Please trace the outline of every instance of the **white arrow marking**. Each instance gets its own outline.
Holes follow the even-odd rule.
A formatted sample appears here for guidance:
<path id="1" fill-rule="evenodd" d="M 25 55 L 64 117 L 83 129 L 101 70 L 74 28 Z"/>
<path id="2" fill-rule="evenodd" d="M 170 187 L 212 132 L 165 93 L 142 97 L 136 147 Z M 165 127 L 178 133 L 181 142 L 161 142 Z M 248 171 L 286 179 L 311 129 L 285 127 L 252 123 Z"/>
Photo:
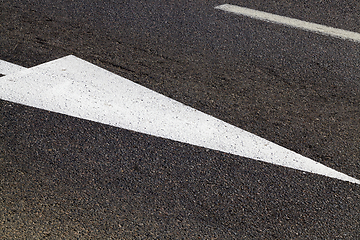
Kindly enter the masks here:
<path id="1" fill-rule="evenodd" d="M 360 42 L 360 33 L 353 32 L 345 30 L 330 27 L 318 24 L 308 22 L 300 20 L 264 12 L 251 9 L 228 4 L 223 4 L 225 5 L 220 5 L 214 8 L 219 9 L 225 11 L 237 14 L 246 16 L 257 19 L 271 22 L 288 26 L 302 29 L 307 31 L 311 31 L 326 35 L 330 35 L 331 36 L 350 40 Z"/>
<path id="2" fill-rule="evenodd" d="M 359 184 L 360 181 L 323 165 L 278 145 L 257 136 L 160 94 L 85 61 L 73 56 L 68 56 L 17 73 L 0 78 L 0 98 L 6 100 L 72 116 L 131 130 L 224 152 L 299 170 L 323 175 Z"/>
<path id="3" fill-rule="evenodd" d="M 0 60 L 0 74 L 5 75 L 7 75 L 15 73 L 23 70 L 27 68 L 11 63 L 7 62 L 3 60 Z"/>

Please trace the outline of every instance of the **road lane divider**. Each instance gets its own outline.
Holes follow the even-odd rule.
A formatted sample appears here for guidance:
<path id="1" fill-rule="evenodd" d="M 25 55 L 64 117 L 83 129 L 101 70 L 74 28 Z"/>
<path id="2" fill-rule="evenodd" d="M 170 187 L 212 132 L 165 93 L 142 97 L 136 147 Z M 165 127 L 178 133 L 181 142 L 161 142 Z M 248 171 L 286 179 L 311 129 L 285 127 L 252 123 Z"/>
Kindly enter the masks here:
<path id="1" fill-rule="evenodd" d="M 0 78 L 0 99 L 9 101 L 63 114 L 147 134 L 211 149 L 307 172 L 318 174 L 354 183 L 360 184 L 359 180 L 342 173 L 253 134 L 174 100 L 99 67 L 74 56 L 71 55 L 49 62 Z"/>
<path id="2" fill-rule="evenodd" d="M 319 33 L 324 35 L 328 35 L 334 37 L 345 39 L 357 42 L 360 42 L 360 33 L 345 30 L 326 26 L 314 23 L 304 21 L 292 18 L 282 16 L 274 14 L 256 10 L 229 4 L 225 4 L 214 7 L 216 9 L 222 10 L 224 11 L 257 19 L 287 26 L 304 30 Z"/>

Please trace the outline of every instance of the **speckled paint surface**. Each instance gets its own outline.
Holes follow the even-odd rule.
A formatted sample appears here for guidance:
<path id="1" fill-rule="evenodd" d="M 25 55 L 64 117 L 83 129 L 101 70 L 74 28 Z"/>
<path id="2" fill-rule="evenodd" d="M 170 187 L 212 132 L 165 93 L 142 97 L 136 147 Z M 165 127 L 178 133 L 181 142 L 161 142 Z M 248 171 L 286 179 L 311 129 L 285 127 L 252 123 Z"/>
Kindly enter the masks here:
<path id="1" fill-rule="evenodd" d="M 73 56 L 68 56 L 63 58 L 4 77 L 0 81 L 0 98 L 11 101 L 76 117 L 82 118 L 127 129 L 182 142 L 271 163 L 300 170 L 332 177 L 360 184 L 359 180 L 352 178 L 266 140 L 178 102 L 119 76 Z"/>
<path id="2" fill-rule="evenodd" d="M 360 209 L 360 198 L 358 185 L 314 174 L 306 174 L 286 168 L 155 137 L 8 102 L 0 101 L 1 111 L 6 114 L 1 118 L 0 187 L 0 230 L 4 239 L 19 238 L 50 238 L 141 239 L 145 238 L 176 239 L 222 239 L 291 238 L 313 236 L 328 238 L 335 236 L 359 236 L 358 213 Z"/>
<path id="3" fill-rule="evenodd" d="M 254 134 L 360 180 L 360 110 L 360 48 L 356 43 L 226 13 L 213 8 L 226 3 L 360 33 L 360 7 L 358 1 L 296 1 L 244 0 L 240 3 L 236 0 L 153 1 L 41 0 L 2 0 L 0 4 L 0 59 L 28 68 L 67 56 L 73 55 L 209 115 Z M 0 238 L 7 239 L 317 239 L 360 239 L 360 190 L 359 185 L 191 145 L 0 100 Z"/>

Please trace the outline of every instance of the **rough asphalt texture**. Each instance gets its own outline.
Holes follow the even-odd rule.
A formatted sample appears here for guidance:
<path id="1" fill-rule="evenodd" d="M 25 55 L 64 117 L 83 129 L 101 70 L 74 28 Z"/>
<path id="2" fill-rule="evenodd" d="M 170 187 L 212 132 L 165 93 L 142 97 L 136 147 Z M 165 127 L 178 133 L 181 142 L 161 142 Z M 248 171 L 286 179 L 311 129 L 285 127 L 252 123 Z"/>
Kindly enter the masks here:
<path id="1" fill-rule="evenodd" d="M 79 57 L 234 125 L 242 128 L 360 180 L 360 44 L 288 28 L 229 14 L 212 9 L 219 4 L 230 3 L 353 31 L 360 32 L 359 16 L 360 4 L 356 2 L 330 3 L 311 1 L 285 1 L 280 4 L 274 1 L 152 1 L 44 1 L 0 1 L 0 59 L 29 67 L 71 54 Z M 267 239 L 360 239 L 360 186 L 316 175 L 301 172 L 222 153 L 48 112 L 0 100 L 0 239 Z"/>

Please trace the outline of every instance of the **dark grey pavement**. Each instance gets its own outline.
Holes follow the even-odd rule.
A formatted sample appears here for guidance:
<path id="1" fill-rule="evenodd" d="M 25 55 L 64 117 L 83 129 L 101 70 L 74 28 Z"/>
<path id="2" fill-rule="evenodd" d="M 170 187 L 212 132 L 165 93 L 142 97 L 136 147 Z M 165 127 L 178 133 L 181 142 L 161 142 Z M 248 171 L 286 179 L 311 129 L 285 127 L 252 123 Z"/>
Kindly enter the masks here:
<path id="1" fill-rule="evenodd" d="M 0 59 L 29 67 L 71 54 L 86 60 L 181 102 L 276 143 L 360 180 L 360 43 L 333 38 L 230 14 L 214 9 L 218 4 L 229 3 L 352 31 L 360 32 L 360 4 L 355 1 L 331 3 L 311 1 L 224 1 L 29 1 L 0 1 Z M 0 239 L 171 239 L 360 239 L 360 186 L 345 182 L 171 141 L 24 106 L 0 100 Z"/>

